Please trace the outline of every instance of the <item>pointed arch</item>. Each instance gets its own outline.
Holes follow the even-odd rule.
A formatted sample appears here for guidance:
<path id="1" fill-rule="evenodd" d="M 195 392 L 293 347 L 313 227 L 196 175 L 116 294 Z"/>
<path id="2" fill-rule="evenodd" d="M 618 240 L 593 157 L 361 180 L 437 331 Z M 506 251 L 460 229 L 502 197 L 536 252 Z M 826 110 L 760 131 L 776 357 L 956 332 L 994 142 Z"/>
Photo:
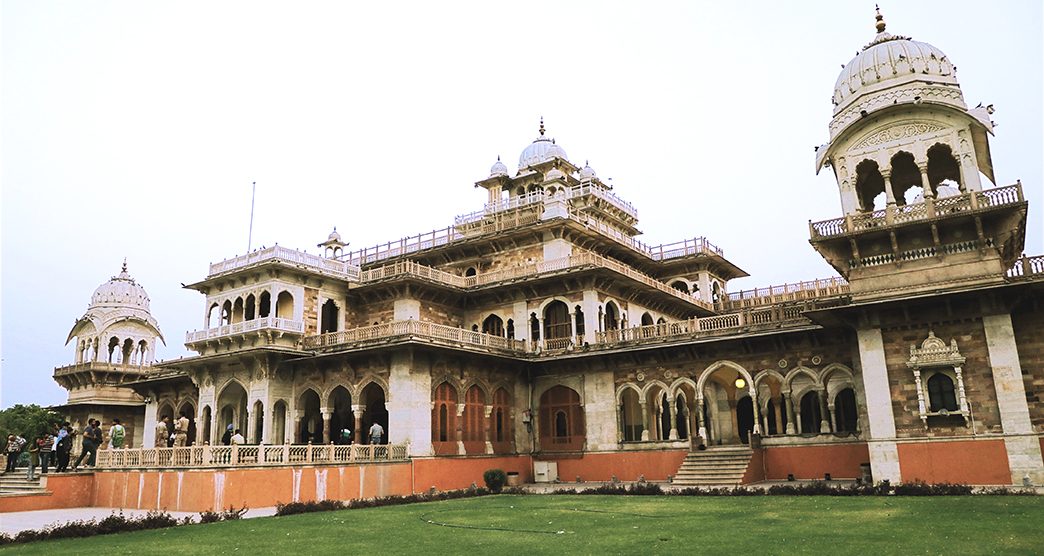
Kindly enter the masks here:
<path id="1" fill-rule="evenodd" d="M 713 373 L 719 369 L 726 367 L 731 368 L 735 370 L 744 377 L 748 384 L 753 384 L 753 378 L 749 372 L 742 366 L 730 360 L 718 360 L 711 364 L 703 370 L 698 379 L 697 384 L 697 395 L 701 396 L 705 386 L 706 382 Z"/>

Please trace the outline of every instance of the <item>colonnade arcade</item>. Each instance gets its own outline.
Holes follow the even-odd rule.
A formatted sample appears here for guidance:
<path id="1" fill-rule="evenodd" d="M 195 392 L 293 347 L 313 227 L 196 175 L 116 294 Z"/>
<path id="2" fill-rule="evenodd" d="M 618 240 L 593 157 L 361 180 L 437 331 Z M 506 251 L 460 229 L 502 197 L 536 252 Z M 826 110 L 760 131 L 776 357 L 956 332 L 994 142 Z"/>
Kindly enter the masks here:
<path id="1" fill-rule="evenodd" d="M 700 374 L 698 380 L 665 371 L 666 381 L 657 379 L 645 380 L 643 372 L 636 373 L 636 380 L 617 385 L 616 394 L 619 442 L 667 441 L 686 440 L 694 430 L 707 444 L 747 444 L 752 433 L 768 436 L 856 433 L 861 430 L 859 405 L 852 371 L 842 364 L 830 364 L 818 371 L 800 365 L 784 372 L 767 369 L 753 375 L 741 366 L 732 362 L 723 361 L 712 364 Z"/>
<path id="2" fill-rule="evenodd" d="M 488 384 L 482 381 L 461 382 L 450 375 L 433 380 L 431 411 L 431 437 L 433 449 L 436 455 L 514 453 L 514 430 L 515 414 L 512 403 L 511 386 L 507 384 Z"/>
<path id="3" fill-rule="evenodd" d="M 855 164 L 855 190 L 859 210 L 870 211 L 888 206 L 903 206 L 910 203 L 915 195 L 920 194 L 924 199 L 937 198 L 940 185 L 950 183 L 962 193 L 966 192 L 965 170 L 958 162 L 950 146 L 938 141 L 917 156 L 912 152 L 922 149 L 897 149 L 892 152 L 880 153 L 884 158 L 877 156 L 864 158 Z"/>

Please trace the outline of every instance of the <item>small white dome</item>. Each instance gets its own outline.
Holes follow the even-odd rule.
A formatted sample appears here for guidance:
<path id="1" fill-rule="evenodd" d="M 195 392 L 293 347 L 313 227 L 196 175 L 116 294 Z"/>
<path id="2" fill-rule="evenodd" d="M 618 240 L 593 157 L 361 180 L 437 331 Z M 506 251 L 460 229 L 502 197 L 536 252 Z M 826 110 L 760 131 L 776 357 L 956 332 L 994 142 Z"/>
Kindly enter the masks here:
<path id="1" fill-rule="evenodd" d="M 115 306 L 139 308 L 149 312 L 149 298 L 143 287 L 135 282 L 128 273 L 126 263 L 124 263 L 121 273 L 117 276 L 112 277 L 109 281 L 99 286 L 91 297 L 91 307 L 110 307 Z"/>
<path id="2" fill-rule="evenodd" d="M 342 238 L 341 239 L 341 235 L 337 232 L 336 227 L 334 227 L 332 232 L 330 233 L 328 237 L 328 241 L 335 241 L 340 242 Z"/>
<path id="3" fill-rule="evenodd" d="M 519 169 L 551 160 L 556 157 L 564 160 L 568 160 L 566 153 L 563 148 L 559 146 L 551 139 L 545 135 L 545 130 L 542 118 L 541 119 L 538 138 L 525 148 L 521 154 L 519 160 Z"/>
<path id="4" fill-rule="evenodd" d="M 563 172 L 557 168 L 552 168 L 547 174 L 544 181 L 562 180 L 566 177 Z"/>
<path id="5" fill-rule="evenodd" d="M 596 174 L 594 170 L 590 167 L 588 162 L 585 161 L 585 165 L 580 171 L 579 175 L 581 180 L 590 180 L 595 178 Z"/>
<path id="6" fill-rule="evenodd" d="M 499 155 L 496 162 L 493 165 L 490 170 L 490 177 L 499 176 L 508 176 L 508 169 L 505 164 L 501 161 Z"/>

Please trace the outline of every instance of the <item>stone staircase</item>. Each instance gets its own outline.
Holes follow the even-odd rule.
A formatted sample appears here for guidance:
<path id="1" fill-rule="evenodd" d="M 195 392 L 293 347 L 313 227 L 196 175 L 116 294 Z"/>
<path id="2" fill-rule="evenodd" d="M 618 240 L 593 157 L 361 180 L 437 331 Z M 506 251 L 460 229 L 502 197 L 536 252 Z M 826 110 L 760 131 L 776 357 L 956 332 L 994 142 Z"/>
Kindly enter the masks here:
<path id="1" fill-rule="evenodd" d="M 48 492 L 41 485 L 41 481 L 39 475 L 35 480 L 31 481 L 26 479 L 26 468 L 19 468 L 16 472 L 0 474 L 0 495 L 13 495 L 36 494 Z"/>
<path id="2" fill-rule="evenodd" d="M 747 446 L 712 447 L 701 451 L 691 451 L 685 459 L 673 480 L 673 484 L 679 486 L 729 486 L 740 485 L 749 464 L 753 451 Z"/>

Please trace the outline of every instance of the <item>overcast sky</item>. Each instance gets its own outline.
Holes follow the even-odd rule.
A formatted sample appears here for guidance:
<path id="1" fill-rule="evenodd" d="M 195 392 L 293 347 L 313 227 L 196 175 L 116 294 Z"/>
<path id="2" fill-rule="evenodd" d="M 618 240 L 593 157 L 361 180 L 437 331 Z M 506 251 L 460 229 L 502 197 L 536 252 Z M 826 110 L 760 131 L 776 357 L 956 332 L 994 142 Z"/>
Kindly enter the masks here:
<path id="1" fill-rule="evenodd" d="M 752 277 L 729 283 L 730 291 L 834 275 L 808 243 L 808 222 L 842 214 L 832 172 L 814 173 L 813 146 L 827 142 L 833 85 L 842 65 L 874 37 L 873 2 L 443 2 L 59 2 L 4 0 L 2 8 L 2 364 L 0 404 L 65 402 L 65 392 L 50 378 L 54 367 L 74 362 L 73 348 L 62 344 L 96 287 L 115 274 L 126 256 L 130 272 L 146 289 L 166 340 L 160 358 L 185 356 L 184 332 L 203 327 L 203 296 L 179 286 L 204 278 L 210 262 L 242 254 L 247 247 L 251 181 L 258 182 L 253 244 L 314 248 L 335 225 L 354 249 L 446 227 L 455 215 L 481 209 L 486 193 L 473 187 L 500 155 L 513 173 L 521 150 L 536 137 L 539 116 L 575 164 L 586 161 L 638 210 L 644 242 L 655 245 L 705 235 Z M 1022 180 L 1031 204 L 1027 253 L 1042 254 L 1042 10 L 1040 1 L 946 1 L 884 3 L 888 31 L 932 43 L 954 60 L 967 104 L 993 103 L 998 126 L 990 144 L 999 185 Z"/>

